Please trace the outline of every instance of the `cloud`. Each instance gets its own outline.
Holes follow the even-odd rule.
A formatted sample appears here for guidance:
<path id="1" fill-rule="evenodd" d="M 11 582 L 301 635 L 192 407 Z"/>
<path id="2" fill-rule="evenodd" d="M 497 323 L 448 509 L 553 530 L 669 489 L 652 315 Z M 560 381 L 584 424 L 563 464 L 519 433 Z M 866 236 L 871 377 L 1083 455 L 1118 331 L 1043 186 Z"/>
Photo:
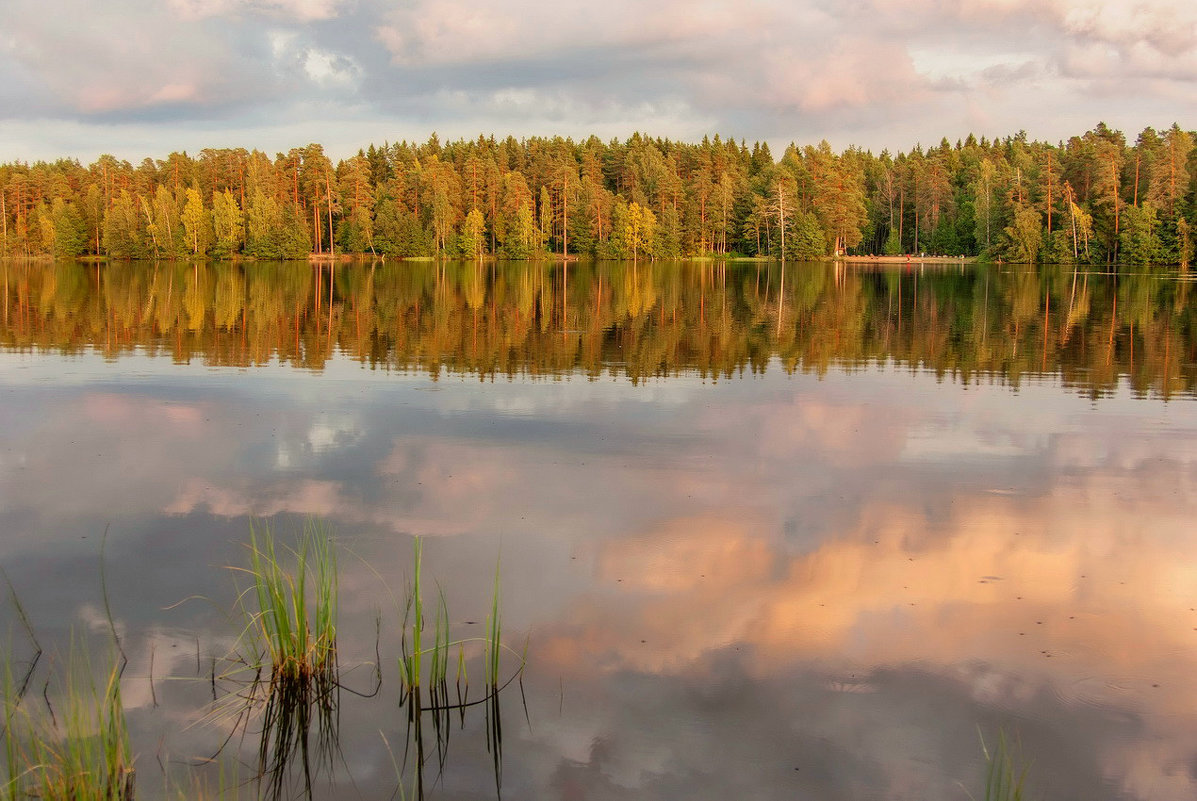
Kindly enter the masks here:
<path id="1" fill-rule="evenodd" d="M 604 545 L 596 555 L 596 584 L 562 618 L 569 622 L 537 634 L 542 658 L 567 675 L 602 672 L 622 683 L 631 675 L 663 677 L 688 684 L 733 648 L 743 653 L 744 683 L 759 687 L 778 677 L 819 671 L 830 685 L 851 692 L 884 692 L 895 671 L 920 670 L 944 691 L 964 694 L 953 707 L 1013 708 L 1058 719 L 1089 709 L 1105 709 L 1101 730 L 1118 729 L 1119 713 L 1135 722 L 1135 737 L 1097 733 L 1105 779 L 1135 797 L 1183 797 L 1190 779 L 1173 773 L 1197 744 L 1197 694 L 1191 686 L 1195 632 L 1190 589 L 1197 579 L 1185 510 L 1197 504 L 1197 487 L 1185 478 L 1163 495 L 1182 500 L 1175 513 L 1162 515 L 1153 495 L 1111 498 L 1131 475 L 1147 467 L 1132 460 L 1113 459 L 1037 499 L 958 493 L 950 521 L 932 526 L 918 499 L 869 503 L 858 523 L 838 531 L 810 552 L 787 555 L 760 520 L 680 517 Z M 1051 712 L 1032 712 L 1048 703 Z"/>
<path id="2" fill-rule="evenodd" d="M 869 4 L 868 12 L 885 21 L 886 27 L 902 30 L 908 41 L 936 42 L 952 51 L 961 39 L 971 42 L 980 61 L 1002 52 L 1020 61 L 1031 60 L 1057 68 L 1074 78 L 1101 78 L 1116 69 L 1125 86 L 1140 78 L 1164 75 L 1184 80 L 1197 54 L 1197 9 L 1183 0 L 1010 0 L 984 0 L 975 3 L 958 0 L 909 0 L 895 3 L 877 2 Z"/>
<path id="3" fill-rule="evenodd" d="M 288 19 L 300 22 L 307 22 L 335 18 L 347 4 L 347 0 L 168 0 L 168 5 L 180 18 L 190 21 L 212 17 L 241 16 L 255 13 L 277 19 Z"/>
<path id="4" fill-rule="evenodd" d="M 185 148 L 231 145 L 280 150 L 318 139 L 335 158 L 382 139 L 473 138 L 477 133 L 625 137 L 635 130 L 693 141 L 714 131 L 782 147 L 791 141 L 897 149 L 977 133 L 1000 136 L 1025 128 L 1031 136 L 1051 140 L 1082 132 L 1100 119 L 1133 132 L 1147 125 L 1164 126 L 1197 113 L 1197 12 L 1187 0 L 863 0 L 833 4 L 776 0 L 641 3 L 621 0 L 595 5 L 519 0 L 414 0 L 401 4 L 372 0 L 126 0 L 98 5 L 78 0 L 12 0 L 0 42 L 0 132 L 9 148 L 0 158 L 52 157 L 112 151 L 134 160 Z"/>
<path id="5" fill-rule="evenodd" d="M 412 65 L 435 64 L 478 64 L 501 60 L 568 60 L 571 54 L 601 52 L 618 61 L 622 51 L 653 49 L 666 52 L 672 47 L 692 50 L 696 45 L 717 43 L 768 20 L 772 13 L 762 14 L 763 4 L 740 6 L 715 2 L 681 3 L 674 0 L 646 7 L 631 0 L 616 0 L 605 5 L 546 4 L 530 0 L 503 2 L 465 3 L 460 0 L 419 0 L 385 15 L 376 32 L 397 63 Z M 718 60 L 713 52 L 702 59 Z"/>
<path id="6" fill-rule="evenodd" d="M 65 115 L 96 116 L 126 113 L 157 106 L 210 108 L 233 104 L 271 83 L 256 66 L 257 54 L 242 48 L 217 25 L 205 23 L 182 25 L 168 9 L 157 5 L 105 4 L 102 11 L 87 13 L 67 0 L 51 0 L 47 3 L 18 0 L 8 16 L 12 37 L 4 49 L 9 57 L 37 78 L 38 85 L 29 89 L 40 105 L 50 104 Z M 87 24 L 61 25 L 61 19 L 77 19 L 82 15 Z M 136 28 L 138 36 L 129 35 Z"/>
<path id="7" fill-rule="evenodd" d="M 0 41 L 0 63 L 9 59 L 27 78 L 24 99 L 64 117 L 114 122 L 145 117 L 146 113 L 162 109 L 175 118 L 209 118 L 232 111 L 244 114 L 263 104 L 288 105 L 291 98 L 310 99 L 334 90 L 344 96 L 360 78 L 360 69 L 351 55 L 317 44 L 307 29 L 313 23 L 332 20 L 346 3 L 329 0 L 304 0 L 254 3 L 241 0 L 175 0 L 170 3 L 122 2 L 82 8 L 73 0 L 19 0 L 9 16 L 9 34 Z M 63 26 L 58 22 L 66 18 L 86 18 L 86 24 Z M 9 116 L 19 118 L 24 113 L 19 106 L 9 109 Z"/>

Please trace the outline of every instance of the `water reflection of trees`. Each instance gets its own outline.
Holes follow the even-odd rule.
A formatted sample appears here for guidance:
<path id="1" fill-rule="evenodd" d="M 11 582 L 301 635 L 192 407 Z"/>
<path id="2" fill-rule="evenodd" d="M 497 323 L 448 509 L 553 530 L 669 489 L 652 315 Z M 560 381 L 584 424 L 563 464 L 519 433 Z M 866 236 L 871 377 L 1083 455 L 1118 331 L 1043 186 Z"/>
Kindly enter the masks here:
<path id="1" fill-rule="evenodd" d="M 1167 396 L 1194 391 L 1194 317 L 1188 305 L 1189 283 L 1174 276 L 1089 274 L 1065 268 L 940 268 L 864 271 L 827 264 L 789 264 L 783 279 L 779 265 L 703 263 L 573 263 L 479 264 L 475 263 L 338 264 L 330 282 L 329 268 L 298 263 L 6 264 L 1 277 L 0 344 L 9 349 L 43 348 L 72 354 L 92 346 L 111 358 L 137 351 L 214 365 L 253 366 L 276 360 L 300 368 L 321 370 L 335 351 L 373 368 L 481 376 L 613 374 L 636 380 L 694 371 L 711 379 L 763 371 L 775 356 L 785 370 L 817 373 L 883 363 L 921 369 L 965 382 L 997 380 L 1017 387 L 1027 375 L 1058 374 L 1068 386 L 1096 395 L 1108 392 L 1125 378 L 1136 392 Z"/>

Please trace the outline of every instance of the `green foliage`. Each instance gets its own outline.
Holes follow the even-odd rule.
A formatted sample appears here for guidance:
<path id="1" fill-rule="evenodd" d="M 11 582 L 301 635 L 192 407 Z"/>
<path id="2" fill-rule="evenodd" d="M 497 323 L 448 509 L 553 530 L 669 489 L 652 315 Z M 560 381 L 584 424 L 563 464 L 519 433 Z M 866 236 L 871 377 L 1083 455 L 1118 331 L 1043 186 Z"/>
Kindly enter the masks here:
<path id="1" fill-rule="evenodd" d="M 245 242 L 245 233 L 244 216 L 231 192 L 227 188 L 224 192 L 214 193 L 212 213 L 214 242 L 211 254 L 218 258 L 229 258 L 239 253 Z"/>
<path id="2" fill-rule="evenodd" d="M 976 229 L 976 222 L 975 217 L 976 209 L 972 199 L 966 195 L 958 201 L 957 217 L 953 227 L 953 244 L 945 253 L 949 255 L 958 254 L 973 254 L 978 253 L 978 243 L 975 237 Z"/>
<path id="3" fill-rule="evenodd" d="M 1025 786 L 1029 765 L 1024 765 L 1019 755 L 1011 747 L 1004 732 L 999 732 L 998 740 L 992 751 L 981 737 L 982 750 L 986 761 L 986 769 L 984 801 L 1022 801 L 1026 797 Z"/>
<path id="4" fill-rule="evenodd" d="M 102 239 L 105 250 L 112 257 L 120 259 L 140 258 L 146 255 L 144 228 L 131 194 L 126 190 L 121 189 L 104 219 Z"/>
<path id="5" fill-rule="evenodd" d="M 379 193 L 375 206 L 374 245 L 377 252 L 384 255 L 399 257 L 412 257 L 425 255 L 431 252 L 432 245 L 431 238 L 413 212 L 403 206 L 400 201 L 387 192 Z"/>
<path id="6" fill-rule="evenodd" d="M 537 231 L 536 250 L 541 251 L 546 250 L 553 227 L 554 218 L 552 200 L 547 186 L 542 186 L 540 191 L 539 210 L 539 217 Z"/>
<path id="7" fill-rule="evenodd" d="M 398 664 L 402 685 L 399 705 L 407 711 L 408 734 L 417 754 L 414 779 L 416 797 L 423 797 L 425 752 L 424 743 L 424 718 L 430 715 L 436 739 L 436 751 L 443 765 L 453 714 L 459 714 L 463 723 L 467 709 L 480 703 L 485 705 L 487 721 L 487 745 L 493 756 L 497 790 L 501 783 L 501 734 L 499 692 L 522 675 L 526 662 L 526 648 L 511 676 L 501 683 L 501 654 L 507 648 L 503 645 L 500 606 L 500 571 L 496 562 L 492 600 L 484 636 L 451 640 L 451 624 L 444 593 L 438 584 L 430 629 L 423 576 L 423 540 L 416 536 L 413 541 L 413 571 L 407 594 L 402 625 L 401 655 Z M 483 698 L 471 701 L 465 654 L 467 646 L 479 646 L 485 661 Z M 450 695 L 449 668 L 456 663 L 455 698 Z M 396 763 L 395 768 L 402 786 L 402 768 Z"/>
<path id="8" fill-rule="evenodd" d="M 481 212 L 477 209 L 472 209 L 466 217 L 461 234 L 461 246 L 462 255 L 468 258 L 477 258 L 485 254 L 485 221 Z"/>
<path id="9" fill-rule="evenodd" d="M 649 248 L 657 259 L 675 259 L 681 257 L 683 253 L 681 237 L 680 223 L 677 213 L 672 206 L 667 206 L 656 226 L 654 236 Z"/>
<path id="10" fill-rule="evenodd" d="M 208 253 L 213 237 L 213 225 L 211 217 L 204 208 L 199 191 L 194 188 L 189 188 L 186 192 L 186 200 L 181 219 L 182 224 L 185 234 L 184 250 L 192 255 L 203 255 Z"/>
<path id="11" fill-rule="evenodd" d="M 1176 221 L 1177 253 L 1177 260 L 1180 265 L 1187 267 L 1192 261 L 1194 253 L 1194 246 L 1192 226 L 1184 217 L 1178 217 Z"/>
<path id="12" fill-rule="evenodd" d="M 142 212 L 144 216 L 149 237 L 150 255 L 156 258 L 171 258 L 186 252 L 186 238 L 182 225 L 180 213 L 174 198 L 164 185 L 159 184 L 151 199 L 140 195 Z"/>
<path id="13" fill-rule="evenodd" d="M 311 773 L 309 735 L 314 724 L 317 730 L 319 755 L 330 760 L 336 737 L 337 712 L 339 704 L 339 673 L 337 657 L 338 593 L 337 560 L 329 532 L 315 521 L 308 521 L 296 548 L 279 553 L 272 530 L 251 524 L 249 569 L 242 570 L 250 576 L 252 604 L 247 607 L 246 646 L 254 661 L 269 668 L 269 682 L 255 685 L 250 694 L 251 700 L 265 693 L 259 756 L 259 772 L 268 778 L 271 797 L 277 797 L 282 791 L 286 766 L 297 752 L 300 756 L 309 790 Z"/>
<path id="14" fill-rule="evenodd" d="M 624 242 L 624 250 L 634 260 L 640 257 L 653 257 L 652 246 L 656 237 L 656 218 L 652 211 L 634 202 L 628 206 L 624 220 L 622 234 Z"/>
<path id="15" fill-rule="evenodd" d="M 276 231 L 281 228 L 282 216 L 278 201 L 259 190 L 253 194 L 247 213 L 246 238 L 246 254 L 262 258 L 281 258 L 276 243 Z"/>
<path id="16" fill-rule="evenodd" d="M 245 254 L 262 259 L 282 259 L 306 257 L 311 249 L 311 241 L 308 236 L 306 227 L 294 207 L 285 207 L 274 198 L 258 190 L 252 197 L 247 216 Z"/>
<path id="17" fill-rule="evenodd" d="M 1159 227 L 1155 209 L 1149 204 L 1144 204 L 1138 207 L 1132 206 L 1125 209 L 1122 216 L 1119 240 L 1120 261 L 1132 264 L 1150 264 L 1159 261 L 1162 254 L 1162 247 L 1158 234 Z"/>
<path id="18" fill-rule="evenodd" d="M 1016 263 L 1037 263 L 1042 244 L 1043 232 L 1039 213 L 1032 207 L 1025 205 L 1015 207 L 1011 224 L 1003 230 L 1004 240 L 1003 251 L 1007 260 Z"/>
<path id="19" fill-rule="evenodd" d="M 53 232 L 53 254 L 60 258 L 72 258 L 82 254 L 86 247 L 87 238 L 82 217 L 73 203 L 68 203 L 60 197 L 54 199 L 51 214 L 51 221 Z"/>
<path id="20" fill-rule="evenodd" d="M 309 520 L 297 548 L 291 554 L 295 559 L 295 566 L 289 570 L 280 559 L 272 530 L 251 525 L 249 573 L 252 579 L 256 608 L 249 612 L 250 630 L 256 643 L 264 647 L 272 673 L 286 679 L 335 672 L 336 657 L 337 577 L 335 553 L 327 530 Z M 308 591 L 309 579 L 313 586 L 310 595 Z"/>
<path id="21" fill-rule="evenodd" d="M 815 216 L 808 212 L 799 212 L 794 215 L 786 242 L 787 250 L 787 257 L 799 260 L 813 260 L 827 256 L 828 244 Z"/>
<path id="22" fill-rule="evenodd" d="M 373 249 L 373 220 L 361 210 L 344 219 L 337 229 L 337 238 L 338 246 L 342 252 L 357 253 L 367 253 Z"/>
<path id="23" fill-rule="evenodd" d="M 377 146 L 333 164 L 316 143 L 270 157 L 259 151 L 207 148 L 196 159 L 177 152 L 164 161 L 144 160 L 138 167 L 105 155 L 87 168 L 72 161 L 0 165 L 0 252 L 20 256 L 97 253 L 119 259 L 246 255 L 258 259 L 302 257 L 315 250 L 408 257 L 500 255 L 527 260 L 568 246 L 570 252 L 610 258 L 668 258 L 704 255 L 768 254 L 795 253 L 815 253 L 809 222 L 794 215 L 811 213 L 827 254 L 928 252 L 932 254 L 996 256 L 1010 260 L 1182 262 L 1197 213 L 1195 138 L 1175 124 L 1160 134 L 1149 128 L 1130 146 L 1126 136 L 1101 124 L 1061 144 L 1028 141 L 1025 135 L 952 144 L 877 155 L 853 148 L 837 153 L 826 143 L 789 147 L 777 162 L 766 147 L 708 137 L 693 145 L 636 134 L 625 141 L 528 139 L 407 142 Z M 634 205 L 656 217 L 651 236 L 628 235 L 629 211 Z M 1143 216 L 1150 206 L 1156 213 L 1156 223 Z"/>
<path id="24" fill-rule="evenodd" d="M 530 199 L 520 204 L 515 210 L 509 220 L 503 246 L 503 252 L 507 257 L 517 259 L 527 259 L 538 253 L 538 244 L 540 240 L 540 233 L 535 223 Z"/>
<path id="25" fill-rule="evenodd" d="M 1049 264 L 1072 264 L 1078 261 L 1078 257 L 1073 252 L 1073 239 L 1070 230 L 1057 229 L 1047 236 L 1042 252 L 1042 260 Z"/>
<path id="26" fill-rule="evenodd" d="M 502 652 L 499 592 L 499 570 L 496 564 L 491 610 L 488 614 L 485 636 L 450 640 L 450 621 L 443 591 L 438 586 L 436 603 L 433 609 L 433 627 L 429 630 L 423 575 L 423 539 L 417 536 L 413 540 L 413 571 L 407 594 L 402 630 L 402 652 L 399 662 L 399 672 L 406 695 L 418 692 L 422 686 L 436 695 L 447 681 L 451 649 L 459 649 L 457 681 L 463 690 L 468 681 L 465 670 L 464 647 L 468 644 L 480 645 L 484 651 L 486 663 L 486 687 L 488 693 L 497 690 L 499 683 L 500 656 Z"/>
<path id="27" fill-rule="evenodd" d="M 628 204 L 621 197 L 617 197 L 611 213 L 610 224 L 611 235 L 599 252 L 602 257 L 610 259 L 618 259 L 631 258 L 631 251 L 628 245 L 627 232 L 630 224 Z"/>
<path id="28" fill-rule="evenodd" d="M 374 252 L 374 190 L 371 180 L 371 164 L 364 155 L 357 155 L 340 164 L 337 170 L 337 184 L 340 190 L 340 208 L 344 212 L 337 230 L 337 241 L 344 252 L 361 253 Z"/>
<path id="29" fill-rule="evenodd" d="M 928 242 L 928 250 L 934 254 L 959 254 L 963 249 L 957 239 L 955 225 L 941 224 L 934 228 Z"/>
<path id="30" fill-rule="evenodd" d="M 121 695 L 120 668 L 114 649 L 110 652 L 106 670 L 97 677 L 92 667 L 86 644 L 73 642 L 64 677 L 57 685 L 59 715 L 51 714 L 48 707 L 21 694 L 14 684 L 10 661 L 4 660 L 4 680 L 0 700 L 5 723 L 3 733 L 7 780 L 0 787 L 0 799 L 40 798 L 49 801 L 132 801 L 134 794 L 134 765 Z"/>

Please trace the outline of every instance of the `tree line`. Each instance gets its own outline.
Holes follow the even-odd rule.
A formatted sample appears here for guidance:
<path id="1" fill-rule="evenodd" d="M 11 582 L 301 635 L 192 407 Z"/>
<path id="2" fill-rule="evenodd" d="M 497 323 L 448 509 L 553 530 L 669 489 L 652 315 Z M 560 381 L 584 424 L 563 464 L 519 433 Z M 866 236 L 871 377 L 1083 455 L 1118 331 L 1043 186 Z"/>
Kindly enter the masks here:
<path id="1" fill-rule="evenodd" d="M 1191 282 L 1160 279 L 1140 270 L 1112 276 L 1061 266 L 870 271 L 828 263 L 808 264 L 689 262 L 586 262 L 565 265 L 545 260 L 508 264 L 471 262 L 357 263 L 330 268 L 299 263 L 184 262 L 87 264 L 76 261 L 8 263 L 0 271 L 0 348 L 79 353 L 93 349 L 110 359 L 135 353 L 220 366 L 250 367 L 280 362 L 317 371 L 338 354 L 371 369 L 476 376 L 481 379 L 567 375 L 616 376 L 635 382 L 693 372 L 715 380 L 779 368 L 791 373 L 875 367 L 929 371 L 960 382 L 997 382 L 1018 386 L 1035 376 L 1054 375 L 1068 388 L 1095 398 L 1129 385 L 1133 392 L 1167 398 L 1197 393 L 1197 303 L 1189 304 Z"/>
<path id="2" fill-rule="evenodd" d="M 1058 144 L 1028 140 L 1025 133 L 998 139 L 975 138 L 895 154 L 791 144 L 777 160 L 767 145 L 714 137 L 695 144 L 634 135 L 624 141 L 494 138 L 373 145 L 334 164 L 317 143 L 270 156 L 258 150 L 212 149 L 133 164 L 105 155 L 86 167 L 75 160 L 0 164 L 0 255 L 161 259 L 193 257 L 273 259 L 360 253 L 381 257 L 441 258 L 585 256 L 614 259 L 751 256 L 817 259 L 840 254 L 941 254 L 1030 263 L 1190 263 L 1197 217 L 1197 152 L 1194 135 L 1175 124 L 1161 133 L 1146 127 L 1130 145 L 1125 135 L 1102 124 Z"/>

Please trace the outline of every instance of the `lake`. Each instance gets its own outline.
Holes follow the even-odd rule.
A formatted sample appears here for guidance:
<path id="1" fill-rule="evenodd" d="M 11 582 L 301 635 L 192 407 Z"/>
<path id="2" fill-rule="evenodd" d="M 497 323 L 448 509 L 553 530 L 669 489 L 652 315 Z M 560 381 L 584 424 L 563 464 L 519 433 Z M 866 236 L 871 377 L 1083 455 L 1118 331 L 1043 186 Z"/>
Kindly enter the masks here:
<path id="1" fill-rule="evenodd" d="M 137 798 L 256 797 L 264 707 L 251 654 L 250 531 L 272 531 L 282 553 L 308 525 L 328 528 L 336 550 L 339 606 L 335 732 L 312 727 L 311 793 L 318 798 L 571 799 L 984 799 L 992 765 L 1021 776 L 1036 798 L 1192 799 L 1197 784 L 1197 317 L 1186 273 L 1110 274 L 1061 267 L 727 263 L 384 263 L 314 267 L 306 263 L 7 264 L 0 274 L 0 562 L 12 587 L 0 608 L 7 643 L 10 705 L 29 718 L 66 717 L 69 677 L 87 649 L 95 676 L 120 660 L 120 699 L 135 761 Z M 418 742 L 398 663 L 413 641 L 405 600 L 415 574 L 415 537 L 429 628 L 443 597 L 452 639 L 445 717 L 426 698 Z M 498 693 L 486 697 L 486 635 L 497 587 L 502 627 Z M 306 786 L 298 750 L 281 766 L 275 795 L 301 798 Z M 468 675 L 467 706 L 457 704 L 458 669 Z"/>

